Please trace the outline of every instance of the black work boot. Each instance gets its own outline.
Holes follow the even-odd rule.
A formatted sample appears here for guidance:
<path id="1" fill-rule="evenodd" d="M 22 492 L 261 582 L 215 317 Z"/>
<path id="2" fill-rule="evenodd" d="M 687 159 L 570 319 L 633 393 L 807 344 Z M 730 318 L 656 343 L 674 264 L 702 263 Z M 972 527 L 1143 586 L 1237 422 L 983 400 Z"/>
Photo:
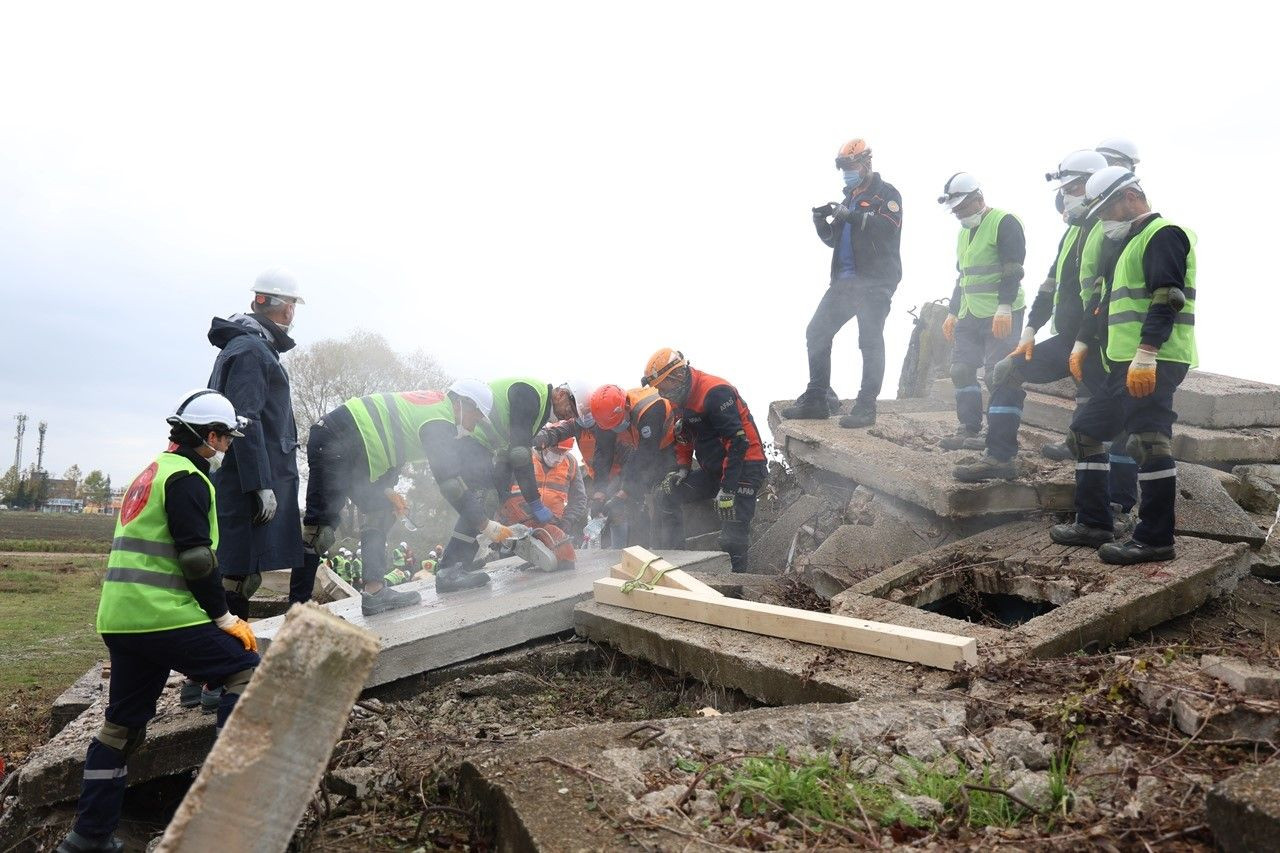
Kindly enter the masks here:
<path id="1" fill-rule="evenodd" d="M 1059 442 L 1045 445 L 1041 448 L 1041 455 L 1049 459 L 1056 461 L 1065 461 L 1074 459 L 1075 453 L 1063 442 Z"/>
<path id="2" fill-rule="evenodd" d="M 201 696 L 203 688 L 201 683 L 187 678 L 182 684 L 180 690 L 180 706 L 184 708 L 195 708 L 201 704 Z"/>
<path id="3" fill-rule="evenodd" d="M 368 616 L 417 604 L 421 601 L 421 594 L 416 591 L 403 591 L 394 589 L 391 585 L 384 583 L 383 587 L 375 593 L 361 593 L 361 607 L 362 615 Z"/>
<path id="4" fill-rule="evenodd" d="M 1050 531 L 1050 537 L 1053 542 L 1060 545 L 1096 547 L 1113 542 L 1113 533 L 1109 530 L 1092 527 L 1079 522 L 1068 524 L 1062 524 L 1054 525 Z"/>
<path id="5" fill-rule="evenodd" d="M 72 830 L 61 842 L 57 848 L 55 853 L 120 853 L 124 848 L 124 844 L 112 834 L 104 838 L 95 839 L 82 835 Z"/>
<path id="6" fill-rule="evenodd" d="M 788 419 L 817 419 L 826 420 L 831 414 L 825 392 L 815 392 L 807 390 L 796 399 L 795 404 L 782 410 L 782 417 Z"/>
<path id="7" fill-rule="evenodd" d="M 875 425 L 877 412 L 875 400 L 865 401 L 858 399 L 851 408 L 850 412 L 841 418 L 838 424 L 844 428 L 861 428 Z"/>
<path id="8" fill-rule="evenodd" d="M 956 465 L 953 472 L 954 478 L 960 482 L 973 483 L 983 482 L 994 479 L 1009 480 L 1016 479 L 1018 475 L 1016 463 L 1012 460 L 1000 460 L 985 453 L 978 462 Z"/>
<path id="9" fill-rule="evenodd" d="M 938 443 L 939 447 L 945 450 L 957 450 L 961 449 L 978 450 L 985 450 L 986 443 L 980 432 L 961 424 L 953 434 L 943 437 Z"/>
<path id="10" fill-rule="evenodd" d="M 828 387 L 826 393 L 826 398 L 831 416 L 840 414 L 842 408 L 842 404 L 838 395 L 832 388 Z"/>
<path id="11" fill-rule="evenodd" d="M 461 563 L 456 563 L 438 570 L 436 574 L 436 591 L 441 592 L 449 592 L 480 587 L 490 583 L 490 577 L 485 571 L 466 571 Z"/>
<path id="12" fill-rule="evenodd" d="M 1112 542 L 1101 545 L 1098 549 L 1098 556 L 1105 563 L 1116 565 L 1127 565 L 1175 560 L 1176 555 L 1174 546 L 1150 546 L 1139 542 L 1132 538 L 1123 543 Z"/>
<path id="13" fill-rule="evenodd" d="M 202 714 L 215 714 L 218 710 L 224 691 L 224 687 L 220 686 L 214 687 L 202 686 L 199 701 Z"/>

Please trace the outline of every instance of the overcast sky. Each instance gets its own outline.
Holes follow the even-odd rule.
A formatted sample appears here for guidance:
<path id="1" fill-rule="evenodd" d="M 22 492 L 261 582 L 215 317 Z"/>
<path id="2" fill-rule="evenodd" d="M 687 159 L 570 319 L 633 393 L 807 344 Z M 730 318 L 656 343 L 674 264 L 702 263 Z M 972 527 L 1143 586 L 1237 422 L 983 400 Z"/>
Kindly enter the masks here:
<path id="1" fill-rule="evenodd" d="M 300 345 L 358 327 L 377 329 L 403 350 L 422 346 L 456 375 L 514 375 L 636 385 L 648 354 L 664 344 L 682 349 L 696 365 L 737 383 L 763 428 L 769 400 L 794 397 L 807 381 L 804 328 L 826 285 L 831 252 L 814 235 L 808 209 L 839 197 L 835 150 L 852 135 L 869 140 L 877 170 L 904 195 L 903 277 L 888 325 L 889 370 L 884 396 L 893 396 L 911 325 L 908 308 L 951 293 L 956 222 L 934 202 L 947 176 L 964 169 L 980 177 L 990 204 L 1018 213 L 1028 231 L 1028 292 L 1043 278 L 1062 230 L 1044 175 L 1068 152 L 1116 134 L 1133 138 L 1141 150 L 1140 176 L 1156 209 L 1198 233 L 1198 333 L 1203 369 L 1279 383 L 1271 202 L 1280 132 L 1273 37 L 1245 4 L 806 4 L 554 3 L 277 5 L 273 4 L 8 4 L 0 20 L 0 302 L 0 436 L 13 436 L 13 412 L 30 414 L 26 461 L 34 460 L 34 422 L 48 420 L 47 470 L 102 467 L 123 485 L 163 441 L 165 416 L 183 390 L 205 384 L 215 353 L 205 338 L 210 317 L 245 309 L 250 282 L 264 266 L 283 263 L 298 274 L 307 303 L 297 314 Z M 846 398 L 856 394 L 860 366 L 853 324 L 836 340 L 834 385 Z"/>

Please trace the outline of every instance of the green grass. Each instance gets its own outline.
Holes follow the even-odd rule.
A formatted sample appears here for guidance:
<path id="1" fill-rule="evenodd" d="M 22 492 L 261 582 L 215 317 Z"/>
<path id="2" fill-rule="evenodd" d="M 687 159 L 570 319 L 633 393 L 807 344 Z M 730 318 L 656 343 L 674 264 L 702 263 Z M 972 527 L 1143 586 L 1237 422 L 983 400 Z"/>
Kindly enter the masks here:
<path id="1" fill-rule="evenodd" d="M 106 657 L 106 650 L 93 627 L 106 558 L 94 556 L 23 555 L 0 557 L 0 698 L 0 752 L 12 757 L 44 739 L 50 703 L 65 689 L 97 661 Z"/>
<path id="2" fill-rule="evenodd" d="M 44 513 L 24 511 L 0 511 L 0 540 L 89 541 L 110 542 L 116 520 L 113 515 L 105 515 L 70 513 Z"/>
<path id="3" fill-rule="evenodd" d="M 0 539 L 0 552 L 51 553 L 108 553 L 110 549 L 110 540 L 102 540 L 64 539 L 60 540 L 30 539 Z"/>

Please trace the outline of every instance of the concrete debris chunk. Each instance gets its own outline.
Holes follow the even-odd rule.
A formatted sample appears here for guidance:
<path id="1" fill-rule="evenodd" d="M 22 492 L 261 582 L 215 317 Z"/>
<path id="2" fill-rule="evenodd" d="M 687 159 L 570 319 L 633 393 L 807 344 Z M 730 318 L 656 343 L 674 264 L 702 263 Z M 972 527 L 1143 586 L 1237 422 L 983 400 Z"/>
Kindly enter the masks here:
<path id="1" fill-rule="evenodd" d="M 1200 660 L 1201 669 L 1208 675 L 1225 683 L 1238 692 L 1246 696 L 1267 699 L 1280 699 L 1280 670 L 1238 658 L 1203 655 Z"/>
<path id="2" fill-rule="evenodd" d="M 811 522 L 826 507 L 820 499 L 811 495 L 801 495 L 748 549 L 748 565 L 751 572 L 765 574 L 781 574 L 787 569 L 787 559 L 793 541 L 801 526 Z"/>
<path id="3" fill-rule="evenodd" d="M 285 850 L 325 768 L 378 651 L 374 635 L 349 624 L 314 605 L 294 605 L 196 778 L 170 823 L 158 848 L 161 853 L 207 850 L 212 838 L 220 848 L 250 853 L 278 853 Z"/>
<path id="4" fill-rule="evenodd" d="M 1212 787 L 1207 795 L 1205 804 L 1208 821 L 1216 843 L 1225 853 L 1253 853 L 1264 850 L 1274 850 L 1280 835 L 1280 761 L 1243 770 Z"/>

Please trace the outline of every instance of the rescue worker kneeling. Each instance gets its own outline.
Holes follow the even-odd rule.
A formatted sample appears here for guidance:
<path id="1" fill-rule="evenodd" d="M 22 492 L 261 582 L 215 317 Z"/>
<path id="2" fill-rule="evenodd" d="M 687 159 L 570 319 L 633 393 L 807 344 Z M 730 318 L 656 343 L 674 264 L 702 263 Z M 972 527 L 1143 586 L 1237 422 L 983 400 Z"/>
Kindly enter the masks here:
<path id="1" fill-rule="evenodd" d="M 533 466 L 541 500 L 552 516 L 552 521 L 544 523 L 536 521 L 518 486 L 512 484 L 509 496 L 500 511 L 500 520 L 507 525 L 523 524 L 533 529 L 533 534 L 556 554 L 558 569 L 572 568 L 576 558 L 571 536 L 580 535 L 587 512 L 587 499 L 580 462 L 567 452 L 573 445 L 573 438 L 568 438 L 556 445 L 532 452 Z"/>
<path id="2" fill-rule="evenodd" d="M 186 393 L 169 419 L 171 445 L 136 477 L 126 492 L 117 522 L 95 625 L 110 654 L 110 685 L 104 723 L 88 746 L 75 826 L 57 848 L 60 853 L 123 850 L 123 844 L 115 836 L 125 795 L 128 758 L 141 744 L 172 669 L 199 683 L 224 687 L 216 713 L 219 732 L 258 665 L 257 642 L 248 623 L 228 612 L 215 555 L 219 537 L 213 486 L 208 476 L 246 424 L 226 398 L 207 388 Z"/>

